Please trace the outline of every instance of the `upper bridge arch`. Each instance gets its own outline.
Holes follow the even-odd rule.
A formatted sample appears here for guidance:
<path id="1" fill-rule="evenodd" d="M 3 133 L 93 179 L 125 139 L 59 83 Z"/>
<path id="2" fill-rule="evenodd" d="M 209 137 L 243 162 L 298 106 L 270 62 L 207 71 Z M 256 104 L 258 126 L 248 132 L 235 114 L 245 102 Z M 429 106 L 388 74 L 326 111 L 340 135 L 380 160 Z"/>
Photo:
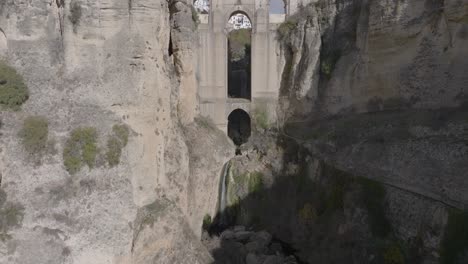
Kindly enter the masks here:
<path id="1" fill-rule="evenodd" d="M 247 7 L 240 5 L 226 9 L 224 12 L 224 24 L 226 25 L 228 24 L 231 17 L 237 14 L 243 14 L 246 16 L 247 16 L 251 23 L 253 29 L 255 21 L 255 18 L 254 11 Z"/>

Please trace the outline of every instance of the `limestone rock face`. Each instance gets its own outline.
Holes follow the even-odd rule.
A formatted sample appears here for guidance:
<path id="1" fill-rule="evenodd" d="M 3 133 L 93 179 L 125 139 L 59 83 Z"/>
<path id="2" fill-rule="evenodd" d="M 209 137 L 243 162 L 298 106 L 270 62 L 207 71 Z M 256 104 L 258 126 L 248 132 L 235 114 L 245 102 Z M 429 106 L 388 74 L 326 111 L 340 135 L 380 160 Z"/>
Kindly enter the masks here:
<path id="1" fill-rule="evenodd" d="M 332 114 L 355 112 L 367 112 L 377 103 L 379 109 L 405 106 L 417 108 L 437 108 L 443 106 L 457 106 L 465 100 L 467 78 L 465 73 L 468 66 L 464 58 L 468 54 L 466 33 L 467 29 L 468 1 L 427 1 L 423 0 L 409 1 L 317 1 L 300 10 L 296 24 L 283 46 L 287 69 L 283 75 L 283 95 L 288 97 L 286 109 L 297 114 L 311 113 L 315 118 Z"/>
<path id="2" fill-rule="evenodd" d="M 465 33 L 468 29 L 468 0 L 427 1 L 423 0 L 353 1 L 349 0 L 319 1 L 293 1 L 293 4 L 302 2 L 305 6 L 289 17 L 289 21 L 279 28 L 285 65 L 282 77 L 280 111 L 288 120 L 283 128 L 282 136 L 295 140 L 299 145 L 305 147 L 311 157 L 339 169 L 349 177 L 356 176 L 372 179 L 385 186 L 386 194 L 384 210 L 393 228 L 393 234 L 400 239 L 413 243 L 426 251 L 421 256 L 425 263 L 438 263 L 440 255 L 441 239 L 452 208 L 466 209 L 467 202 L 465 177 L 468 163 L 468 150 L 466 142 L 466 117 L 467 70 L 468 40 Z M 345 224 L 339 226 L 338 233 L 343 236 L 352 225 L 346 207 L 357 201 L 348 204 L 344 198 Z M 359 259 L 353 263 L 367 263 Z M 353 228 L 364 226 L 356 223 Z"/>
<path id="3" fill-rule="evenodd" d="M 198 240 L 186 223 L 182 213 L 177 208 L 170 200 L 161 199 L 140 209 L 135 222 L 135 231 L 132 246 L 132 263 L 139 263 L 143 264 L 150 263 L 162 263 L 166 264 L 174 263 L 189 264 L 212 263 L 213 259 L 205 248 L 200 243 L 196 243 Z"/>
<path id="4" fill-rule="evenodd" d="M 180 119 L 189 124 L 196 114 L 196 84 L 192 66 L 195 59 L 189 49 L 194 29 L 188 4 L 174 13 L 169 5 L 181 5 L 177 2 L 146 0 L 139 1 L 113 0 L 83 1 L 77 0 L 54 1 L 46 0 L 29 1 L 9 0 L 0 2 L 0 57 L 22 74 L 30 92 L 30 98 L 19 112 L 1 111 L 0 162 L 1 188 L 6 192 L 8 201 L 24 208 L 24 215 L 18 225 L 8 231 L 11 237 L 0 244 L 1 253 L 0 263 L 203 263 L 210 262 L 192 231 L 201 229 L 202 214 L 187 216 L 188 203 L 204 203 L 211 211 L 215 207 L 218 188 L 214 186 L 195 197 L 193 191 L 189 192 L 191 172 L 189 151 Z M 92 169 L 84 168 L 75 175 L 70 175 L 63 165 L 62 150 L 71 130 L 84 125 L 97 128 L 100 162 Z M 25 152 L 17 135 L 25 118 L 30 115 L 41 115 L 49 120 L 49 139 L 53 140 L 52 152 L 41 157 L 29 157 Z M 119 166 L 109 167 L 103 161 L 107 138 L 114 124 L 125 123 L 130 129 L 129 143 L 124 149 Z M 154 219 L 154 228 L 145 227 L 139 231 L 138 240 L 134 239 L 137 222 L 137 213 L 141 208 L 160 200 L 169 201 L 171 209 L 161 212 L 162 217 Z M 218 178 L 224 159 L 212 163 L 207 171 L 199 170 L 197 174 L 201 181 Z M 175 262 L 163 260 L 180 248 L 185 249 Z M 163 248 L 159 256 L 151 255 Z M 191 242 L 192 248 L 184 247 Z M 187 222 L 200 224 L 191 226 Z M 150 239 L 151 243 L 141 242 Z"/>

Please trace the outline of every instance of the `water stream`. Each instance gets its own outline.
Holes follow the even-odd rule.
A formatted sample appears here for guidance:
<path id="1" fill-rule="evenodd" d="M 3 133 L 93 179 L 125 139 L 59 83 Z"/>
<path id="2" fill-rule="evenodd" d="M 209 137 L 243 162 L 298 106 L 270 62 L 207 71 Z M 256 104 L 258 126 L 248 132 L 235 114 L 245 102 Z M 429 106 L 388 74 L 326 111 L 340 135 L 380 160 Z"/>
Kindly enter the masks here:
<path id="1" fill-rule="evenodd" d="M 219 193 L 219 204 L 218 213 L 220 217 L 220 224 L 224 224 L 226 219 L 225 211 L 227 202 L 226 192 L 227 186 L 227 178 L 229 174 L 230 165 L 230 161 L 228 161 L 223 167 L 220 184 Z"/>

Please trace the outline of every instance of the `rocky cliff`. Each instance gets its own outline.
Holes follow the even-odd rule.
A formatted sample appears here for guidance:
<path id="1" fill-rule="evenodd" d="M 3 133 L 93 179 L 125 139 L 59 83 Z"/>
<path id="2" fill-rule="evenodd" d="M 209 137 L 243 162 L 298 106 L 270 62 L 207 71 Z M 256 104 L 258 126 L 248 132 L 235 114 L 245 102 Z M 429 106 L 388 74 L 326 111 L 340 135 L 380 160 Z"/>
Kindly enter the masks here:
<path id="1" fill-rule="evenodd" d="M 440 1 L 419 0 L 415 1 L 348 1 L 318 1 L 307 3 L 280 28 L 280 36 L 283 40 L 283 49 L 286 65 L 283 75 L 283 96 L 294 102 L 303 102 L 297 113 L 311 112 L 315 118 L 340 113 L 365 112 L 406 107 L 417 108 L 457 107 L 465 101 L 467 61 L 463 59 L 467 52 L 466 22 L 467 10 L 467 1 L 450 0 Z M 290 111 L 294 111 L 293 107 L 286 106 Z"/>
<path id="2" fill-rule="evenodd" d="M 227 179 L 228 221 L 268 231 L 291 247 L 300 261 L 314 263 L 465 263 L 468 250 L 468 238 L 463 230 L 468 226 L 466 184 L 468 157 L 466 114 L 467 63 L 463 58 L 467 56 L 468 2 L 447 0 L 385 1 L 320 0 L 298 2 L 297 13 L 290 15 L 278 30 L 284 64 L 278 110 L 283 127 L 268 129 L 271 133 L 252 138 L 244 156 L 233 159 Z"/>
<path id="3" fill-rule="evenodd" d="M 190 47 L 195 38 L 196 23 L 192 18 L 191 3 L 180 1 L 147 1 L 113 0 L 87 1 L 50 0 L 24 1 L 9 0 L 0 2 L 0 55 L 4 63 L 21 75 L 29 91 L 28 100 L 17 110 L 1 109 L 0 168 L 3 212 L 0 263 L 207 263 L 211 257 L 200 248 L 199 238 L 204 214 L 214 214 L 219 173 L 231 147 L 225 136 L 205 123 L 194 122 L 197 110 L 195 74 L 193 68 L 196 59 Z M 41 116 L 47 125 L 47 151 L 29 154 L 24 147 L 19 132 L 28 116 Z M 128 144 L 120 146 L 117 162 L 106 162 L 116 141 L 108 140 L 113 133 L 113 125 L 125 125 L 128 129 Z M 76 161 L 67 156 L 77 154 L 70 146 L 75 140 L 76 144 L 71 146 L 84 146 L 83 152 L 95 157 L 75 172 Z M 199 191 L 199 183 L 209 182 L 213 190 L 206 192 Z M 191 139 L 210 134 L 215 141 L 203 142 Z M 91 142 L 76 131 L 93 131 Z M 210 147 L 211 156 L 204 156 L 197 149 L 203 147 Z M 175 249 L 185 249 L 184 255 Z M 186 247 L 187 240 L 194 247 Z M 79 128 L 92 128 L 87 130 L 75 130 Z"/>
<path id="4" fill-rule="evenodd" d="M 276 126 L 255 127 L 249 142 L 239 150 L 242 154 L 230 161 L 226 180 L 227 210 L 222 222 L 219 214 L 211 226 L 206 215 L 215 215 L 221 169 L 234 151 L 233 143 L 207 119 L 198 115 L 195 43 L 197 20 L 189 1 L 109 0 L 88 1 L 72 0 L 4 0 L 0 7 L 0 263 L 225 263 L 230 256 L 238 263 L 273 263 L 282 259 L 314 263 L 465 263 L 468 255 L 468 215 L 463 212 L 468 202 L 466 176 L 468 157 L 466 111 L 468 36 L 468 0 L 326 0 L 290 1 L 291 10 L 297 10 L 278 29 L 283 69 L 278 113 L 281 122 Z M 212 254 L 200 243 L 202 222 L 213 238 L 203 237 Z M 272 234 L 262 246 L 256 248 L 258 234 Z M 224 232 L 216 239 L 219 230 L 235 224 L 247 226 Z"/>

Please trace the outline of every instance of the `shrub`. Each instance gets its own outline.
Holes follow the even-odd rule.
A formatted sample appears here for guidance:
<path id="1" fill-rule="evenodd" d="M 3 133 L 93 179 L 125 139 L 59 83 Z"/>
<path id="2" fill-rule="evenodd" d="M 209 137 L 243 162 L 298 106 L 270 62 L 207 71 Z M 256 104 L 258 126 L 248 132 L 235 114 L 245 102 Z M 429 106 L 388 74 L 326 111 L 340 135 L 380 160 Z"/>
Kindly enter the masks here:
<path id="1" fill-rule="evenodd" d="M 113 132 L 114 134 L 109 137 L 107 143 L 107 147 L 106 158 L 109 166 L 113 167 L 119 164 L 122 151 L 123 148 L 127 145 L 128 141 L 129 134 L 129 130 L 128 126 L 124 125 L 113 125 Z"/>
<path id="2" fill-rule="evenodd" d="M 29 95 L 28 89 L 24 82 L 23 78 L 17 73 L 15 69 L 0 61 L 0 106 L 5 108 L 14 110 L 18 110 L 23 103 L 28 99 Z"/>
<path id="3" fill-rule="evenodd" d="M 73 1 L 70 8 L 70 12 L 69 19 L 73 25 L 74 30 L 76 31 L 76 27 L 77 27 L 80 21 L 82 14 L 82 10 L 81 5 L 79 2 L 75 1 Z"/>
<path id="4" fill-rule="evenodd" d="M 339 50 L 335 50 L 328 52 L 323 52 L 324 56 L 321 57 L 321 71 L 322 75 L 326 77 L 328 79 L 330 79 L 333 72 L 335 68 L 335 66 L 341 56 L 341 51 Z"/>
<path id="5" fill-rule="evenodd" d="M 46 118 L 39 116 L 31 116 L 26 118 L 23 124 L 23 126 L 19 133 L 22 143 L 27 152 L 31 154 L 35 154 L 43 152 L 46 148 L 47 144 L 48 132 L 48 122 Z"/>
<path id="6" fill-rule="evenodd" d="M 404 256 L 400 247 L 397 243 L 393 243 L 393 244 L 386 248 L 383 254 L 384 262 L 384 264 L 404 264 L 405 262 Z"/>
<path id="7" fill-rule="evenodd" d="M 129 129 L 127 125 L 123 124 L 117 125 L 119 124 L 117 124 L 113 126 L 113 131 L 116 137 L 119 139 L 123 146 L 126 146 L 128 142 L 129 133 Z"/>
<path id="8" fill-rule="evenodd" d="M 317 213 L 315 208 L 309 203 L 305 203 L 303 207 L 299 210 L 298 214 L 299 218 L 300 219 L 304 222 L 314 221 L 317 217 Z"/>
<path id="9" fill-rule="evenodd" d="M 202 116 L 197 116 L 199 117 L 195 117 L 195 122 L 201 126 L 201 127 L 212 130 L 217 130 L 217 128 L 214 122 L 210 117 Z"/>
<path id="10" fill-rule="evenodd" d="M 268 116 L 268 114 L 265 108 L 265 107 L 257 107 L 254 112 L 253 115 L 255 120 L 255 124 L 260 128 L 264 130 L 268 129 L 269 125 Z"/>
<path id="11" fill-rule="evenodd" d="M 371 231 L 375 236 L 382 237 L 386 237 L 392 230 L 391 225 L 385 214 L 385 202 L 384 202 L 386 193 L 385 189 L 381 183 L 369 179 L 363 178 L 358 178 L 358 182 L 362 185 L 362 201 L 368 212 L 369 216 L 369 222 Z"/>
<path id="12" fill-rule="evenodd" d="M 190 5 L 191 9 L 192 20 L 195 26 L 195 30 L 197 28 L 200 23 L 200 21 L 199 16 L 197 11 L 193 5 Z"/>
<path id="13" fill-rule="evenodd" d="M 108 139 L 107 144 L 107 148 L 106 157 L 108 164 L 112 167 L 113 167 L 119 164 L 122 150 L 122 147 L 120 142 L 118 138 L 114 136 L 112 136 Z"/>
<path id="14" fill-rule="evenodd" d="M 263 188 L 263 174 L 260 172 L 252 172 L 251 174 L 250 172 L 248 186 L 249 193 L 255 193 L 259 191 Z"/>
<path id="15" fill-rule="evenodd" d="M 293 30 L 297 27 L 297 21 L 290 19 L 285 21 L 277 28 L 277 32 L 278 40 L 281 41 L 288 39 L 288 38 Z"/>
<path id="16" fill-rule="evenodd" d="M 79 171 L 84 164 L 88 165 L 89 168 L 93 168 L 98 151 L 96 143 L 97 139 L 97 133 L 95 128 L 91 127 L 81 127 L 83 128 L 78 128 L 72 131 L 70 138 L 67 141 L 63 153 L 64 164 L 67 170 L 70 174 L 74 174 Z"/>
<path id="17" fill-rule="evenodd" d="M 443 238 L 441 242 L 440 254 L 441 256 L 440 261 L 442 264 L 463 263 L 461 262 L 457 262 L 463 255 L 463 254 L 468 248 L 468 212 L 453 209 L 449 212 L 448 221 L 445 229 Z"/>
<path id="18" fill-rule="evenodd" d="M 344 181 L 337 181 L 332 184 L 327 200 L 327 206 L 330 210 L 334 210 L 343 209 L 343 203 L 345 191 L 345 186 Z"/>
<path id="19" fill-rule="evenodd" d="M 18 227 L 21 225 L 24 215 L 24 207 L 18 203 L 14 203 L 8 202 L 3 204 L 3 205 L 0 209 L 0 240 L 4 242 L 9 239 L 11 239 L 11 235 L 8 234 L 8 232 L 11 228 Z"/>
<path id="20" fill-rule="evenodd" d="M 202 226 L 203 230 L 208 230 L 210 227 L 212 223 L 212 217 L 208 214 L 206 214 L 203 219 L 203 223 Z"/>

